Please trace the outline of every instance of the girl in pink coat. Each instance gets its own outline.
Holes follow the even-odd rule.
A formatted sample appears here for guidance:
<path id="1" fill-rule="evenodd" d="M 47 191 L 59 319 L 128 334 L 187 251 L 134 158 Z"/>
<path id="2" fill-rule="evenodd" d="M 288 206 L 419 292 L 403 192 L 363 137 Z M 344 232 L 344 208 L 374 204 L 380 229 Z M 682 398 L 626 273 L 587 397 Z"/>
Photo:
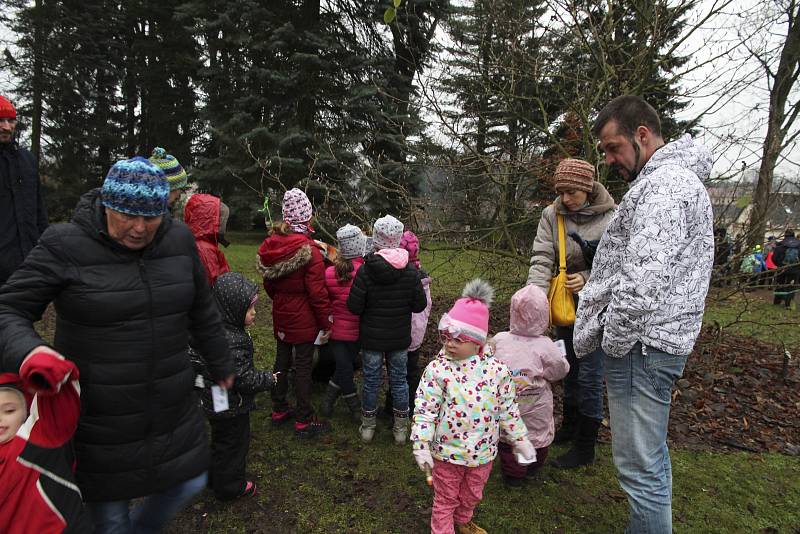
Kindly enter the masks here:
<path id="1" fill-rule="evenodd" d="M 325 282 L 332 307 L 333 325 L 329 345 L 336 362 L 334 377 L 329 381 L 322 404 L 321 413 L 328 418 L 332 414 L 336 400 L 341 395 L 355 420 L 360 421 L 361 407 L 353 378 L 355 360 L 360 350 L 359 335 L 359 316 L 349 311 L 346 304 L 355 276 L 364 262 L 363 256 L 366 249 L 366 237 L 358 227 L 348 224 L 337 230 L 338 254 L 333 265 L 327 268 L 325 274 Z"/>
<path id="2" fill-rule="evenodd" d="M 536 449 L 536 463 L 521 466 L 515 459 L 511 445 L 500 441 L 499 450 L 503 478 L 508 486 L 521 486 L 526 477 L 534 477 L 547 457 L 548 448 L 554 436 L 553 399 L 551 383 L 563 379 L 569 371 L 569 365 L 565 357 L 554 342 L 545 335 L 549 322 L 549 304 L 546 294 L 535 285 L 529 285 L 516 292 L 512 298 L 510 308 L 510 331 L 496 334 L 489 343 L 494 350 L 494 356 L 510 369 L 516 388 L 516 398 L 522 418 L 528 430 L 528 439 Z"/>

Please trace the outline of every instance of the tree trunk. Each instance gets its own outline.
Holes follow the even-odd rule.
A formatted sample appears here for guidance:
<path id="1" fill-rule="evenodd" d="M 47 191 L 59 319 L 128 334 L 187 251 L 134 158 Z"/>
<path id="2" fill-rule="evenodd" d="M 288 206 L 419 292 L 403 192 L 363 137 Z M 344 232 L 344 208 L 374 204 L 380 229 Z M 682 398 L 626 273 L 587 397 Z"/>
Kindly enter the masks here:
<path id="1" fill-rule="evenodd" d="M 757 186 L 754 194 L 747 238 L 748 246 L 762 245 L 767 227 L 767 222 L 775 166 L 782 150 L 785 138 L 798 113 L 798 104 L 793 105 L 787 117 L 786 105 L 790 93 L 797 79 L 798 64 L 800 60 L 800 7 L 792 1 L 786 11 L 788 19 L 788 28 L 777 71 L 771 86 L 769 115 L 767 132 L 763 145 L 763 151 Z"/>

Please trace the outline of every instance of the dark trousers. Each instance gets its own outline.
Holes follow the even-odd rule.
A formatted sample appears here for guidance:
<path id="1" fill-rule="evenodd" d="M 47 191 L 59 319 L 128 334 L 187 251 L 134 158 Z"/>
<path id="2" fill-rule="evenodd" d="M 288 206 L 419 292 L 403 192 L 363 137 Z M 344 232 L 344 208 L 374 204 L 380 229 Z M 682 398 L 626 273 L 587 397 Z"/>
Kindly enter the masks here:
<path id="1" fill-rule="evenodd" d="M 535 474 L 545 463 L 548 453 L 549 447 L 536 448 L 536 454 L 537 458 L 536 462 L 526 465 L 522 465 L 517 462 L 512 445 L 501 441 L 498 446 L 502 474 L 506 477 L 518 479 Z"/>
<path id="2" fill-rule="evenodd" d="M 224 500 L 236 498 L 244 492 L 246 481 L 246 459 L 249 448 L 250 436 L 250 414 L 242 414 L 231 418 L 209 419 L 211 430 L 211 464 L 209 472 L 209 484 L 218 499 Z"/>
<path id="3" fill-rule="evenodd" d="M 573 327 L 556 327 L 556 338 L 564 340 L 570 369 L 563 381 L 564 391 L 564 405 L 575 406 L 582 415 L 593 419 L 602 420 L 603 416 L 603 389 L 605 354 L 600 348 L 594 352 L 579 359 L 575 355 L 573 344 Z"/>
<path id="4" fill-rule="evenodd" d="M 335 371 L 333 377 L 333 382 L 340 387 L 342 395 L 347 395 L 357 392 L 353 378 L 356 359 L 360 350 L 360 343 L 357 341 L 345 341 L 331 340 L 328 344 L 335 360 Z"/>
<path id="5" fill-rule="evenodd" d="M 273 405 L 273 411 L 280 412 L 287 411 L 289 407 L 287 397 L 289 381 L 289 371 L 294 363 L 294 390 L 297 405 L 295 415 L 296 421 L 303 423 L 310 421 L 314 414 L 311 402 L 313 353 L 314 349 L 313 343 L 291 344 L 278 340 L 274 372 L 279 373 L 277 383 L 271 394 Z"/>
<path id="6" fill-rule="evenodd" d="M 421 372 L 418 365 L 420 351 L 418 350 L 407 352 L 407 378 L 409 397 L 409 410 L 413 416 L 415 396 L 421 377 Z M 388 389 L 386 393 L 385 411 L 390 414 L 392 413 L 393 405 L 391 394 L 391 389 Z"/>
<path id="7" fill-rule="evenodd" d="M 779 305 L 782 301 L 788 309 L 791 304 L 795 294 L 798 290 L 798 285 L 800 282 L 800 269 L 794 268 L 783 270 L 777 275 L 777 284 L 778 286 L 774 293 L 774 303 Z"/>

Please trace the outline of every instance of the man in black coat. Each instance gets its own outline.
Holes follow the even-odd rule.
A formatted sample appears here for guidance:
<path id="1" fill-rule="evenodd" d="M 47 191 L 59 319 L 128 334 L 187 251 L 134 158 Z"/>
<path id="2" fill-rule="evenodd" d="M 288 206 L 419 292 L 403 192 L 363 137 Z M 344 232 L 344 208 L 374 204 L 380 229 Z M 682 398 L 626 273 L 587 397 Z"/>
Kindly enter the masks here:
<path id="1" fill-rule="evenodd" d="M 74 439 L 78 484 L 94 520 L 96 533 L 124 531 L 158 531 L 206 485 L 209 454 L 202 413 L 193 390 L 195 376 L 187 355 L 189 334 L 206 359 L 210 376 L 223 388 L 233 383 L 233 363 L 213 298 L 189 228 L 163 216 L 167 211 L 168 186 L 163 172 L 145 159 L 138 157 L 115 163 L 101 187 L 82 196 L 70 223 L 51 226 L 0 292 L 0 371 L 16 372 L 28 355 L 43 351 L 56 352 L 77 363 L 81 376 L 82 413 Z M 52 350 L 32 328 L 51 301 L 56 306 L 57 322 Z M 145 496 L 140 504 L 129 512 L 129 500 Z"/>
<path id="2" fill-rule="evenodd" d="M 31 152 L 18 146 L 14 138 L 17 123 L 15 107 L 4 97 L 0 95 L 0 286 L 2 286 L 35 245 L 48 223 L 38 174 L 37 163 Z"/>
<path id="3" fill-rule="evenodd" d="M 797 239 L 793 230 L 787 230 L 782 241 L 776 247 L 773 256 L 773 261 L 778 267 L 777 284 L 778 286 L 774 293 L 774 298 L 773 303 L 776 305 L 784 304 L 787 309 L 790 308 L 795 294 L 798 290 L 800 283 L 800 240 Z"/>

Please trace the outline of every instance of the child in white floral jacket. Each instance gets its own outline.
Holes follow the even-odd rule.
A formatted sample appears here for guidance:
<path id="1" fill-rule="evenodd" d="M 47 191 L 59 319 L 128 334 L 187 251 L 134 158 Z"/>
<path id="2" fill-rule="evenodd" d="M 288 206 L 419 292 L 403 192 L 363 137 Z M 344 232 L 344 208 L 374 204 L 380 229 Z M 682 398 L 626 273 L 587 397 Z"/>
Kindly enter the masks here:
<path id="1" fill-rule="evenodd" d="M 412 439 L 415 459 L 420 469 L 432 473 L 434 496 L 431 521 L 432 534 L 459 532 L 477 534 L 486 532 L 471 521 L 475 507 L 479 503 L 495 457 L 500 437 L 511 444 L 520 458 L 526 462 L 535 462 L 535 449 L 527 438 L 527 430 L 521 418 L 515 399 L 515 387 L 507 365 L 483 353 L 488 333 L 488 312 L 493 294 L 492 287 L 477 278 L 467 285 L 462 296 L 440 321 L 439 329 L 444 349 L 424 370 L 416 396 Z"/>

